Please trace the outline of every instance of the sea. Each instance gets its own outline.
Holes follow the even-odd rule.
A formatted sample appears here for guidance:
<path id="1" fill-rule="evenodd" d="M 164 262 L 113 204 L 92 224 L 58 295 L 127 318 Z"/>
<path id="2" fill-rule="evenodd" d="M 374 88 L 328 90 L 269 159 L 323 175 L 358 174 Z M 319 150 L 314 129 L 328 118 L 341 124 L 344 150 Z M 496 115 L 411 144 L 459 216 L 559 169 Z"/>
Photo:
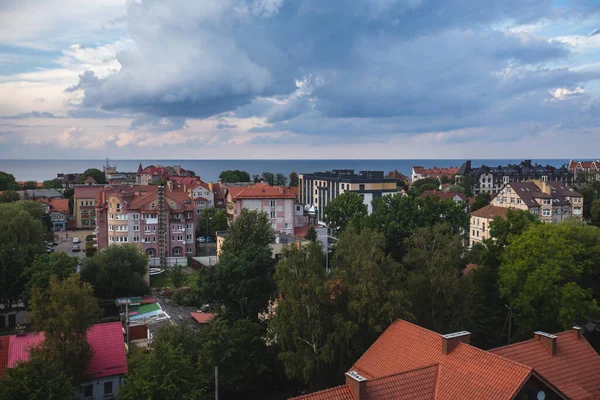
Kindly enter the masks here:
<path id="1" fill-rule="evenodd" d="M 465 160 L 453 159 L 434 160 L 430 159 L 315 159 L 281 160 L 270 159 L 260 160 L 167 160 L 114 160 L 110 159 L 109 164 L 116 165 L 118 172 L 136 172 L 140 163 L 144 168 L 150 165 L 158 165 L 169 166 L 178 165 L 186 169 L 193 171 L 205 181 L 216 181 L 222 170 L 245 170 L 252 176 L 263 172 L 282 173 L 288 176 L 290 172 L 294 171 L 300 174 L 337 169 L 352 169 L 356 171 L 373 170 L 386 172 L 396 170 L 410 177 L 413 166 L 435 167 L 460 167 Z M 13 174 L 18 181 L 42 181 L 56 178 L 58 173 L 80 173 L 89 168 L 96 168 L 101 170 L 108 160 L 66 160 L 6 159 L 0 161 L 0 171 Z M 484 159 L 472 161 L 472 166 L 486 165 L 491 166 L 513 164 L 519 164 L 523 159 Z M 531 162 L 543 165 L 550 165 L 559 167 L 570 162 L 565 159 L 538 159 Z"/>

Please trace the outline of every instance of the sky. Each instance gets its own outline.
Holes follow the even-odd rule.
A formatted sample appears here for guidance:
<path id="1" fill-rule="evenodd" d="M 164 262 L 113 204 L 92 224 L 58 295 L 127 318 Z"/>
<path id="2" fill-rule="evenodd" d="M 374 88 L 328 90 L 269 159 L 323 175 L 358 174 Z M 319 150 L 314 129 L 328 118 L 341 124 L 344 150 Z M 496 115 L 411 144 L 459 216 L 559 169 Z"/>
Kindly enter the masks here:
<path id="1" fill-rule="evenodd" d="M 229 159 L 526 158 L 599 158 L 600 143 L 600 1 L 594 0 L 192 0 L 1 0 L 0 5 L 0 159 Z"/>

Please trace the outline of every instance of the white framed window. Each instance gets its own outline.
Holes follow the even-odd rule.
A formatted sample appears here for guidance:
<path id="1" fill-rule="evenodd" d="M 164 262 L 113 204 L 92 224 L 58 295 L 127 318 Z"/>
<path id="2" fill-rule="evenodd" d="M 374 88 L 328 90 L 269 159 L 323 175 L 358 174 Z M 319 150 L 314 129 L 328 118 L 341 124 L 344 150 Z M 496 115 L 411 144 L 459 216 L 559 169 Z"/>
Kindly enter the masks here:
<path id="1" fill-rule="evenodd" d="M 186 250 L 186 254 L 190 254 L 192 253 L 192 249 L 191 247 L 187 247 Z"/>
<path id="2" fill-rule="evenodd" d="M 192 240 L 192 235 L 190 234 L 186 234 L 186 240 Z"/>
<path id="3" fill-rule="evenodd" d="M 270 207 L 276 207 L 276 201 L 274 200 L 270 200 Z"/>
<path id="4" fill-rule="evenodd" d="M 550 216 L 551 214 L 551 210 L 549 209 L 543 209 L 542 211 L 542 215 L 545 216 Z"/>
<path id="5" fill-rule="evenodd" d="M 140 241 L 140 237 L 138 236 L 134 236 L 133 238 L 133 242 L 138 242 Z"/>
<path id="6" fill-rule="evenodd" d="M 133 227 L 133 231 L 135 232 L 139 232 L 140 230 L 140 229 L 139 225 L 134 225 Z"/>
<path id="7" fill-rule="evenodd" d="M 274 219 L 276 218 L 276 214 L 275 211 L 271 211 L 270 214 L 270 219 Z"/>
<path id="8" fill-rule="evenodd" d="M 188 229 L 193 229 L 193 224 L 187 224 L 186 227 Z"/>
<path id="9" fill-rule="evenodd" d="M 109 203 L 109 211 L 112 211 L 113 210 L 112 203 Z"/>
<path id="10" fill-rule="evenodd" d="M 151 208 L 154 209 L 156 208 L 156 204 L 155 203 L 151 203 Z"/>
<path id="11" fill-rule="evenodd" d="M 132 214 L 132 219 L 135 220 L 139 220 L 140 218 L 140 214 L 134 213 L 136 214 Z"/>
<path id="12" fill-rule="evenodd" d="M 114 231 L 114 226 L 113 225 L 109 225 L 108 228 L 109 231 Z"/>
<path id="13" fill-rule="evenodd" d="M 177 235 L 177 241 L 183 241 L 183 235 Z"/>
<path id="14" fill-rule="evenodd" d="M 291 224 L 289 223 L 285 223 L 285 229 L 291 229 Z"/>
<path id="15" fill-rule="evenodd" d="M 549 205 L 551 204 L 551 200 L 549 199 L 543 199 L 542 202 L 543 205 Z"/>
<path id="16" fill-rule="evenodd" d="M 513 204 L 515 203 L 515 198 L 510 198 L 510 203 Z"/>
<path id="17" fill-rule="evenodd" d="M 174 256 L 178 256 L 181 255 L 181 248 L 177 247 L 173 249 L 173 254 Z"/>
<path id="18" fill-rule="evenodd" d="M 192 218 L 192 213 L 188 212 L 186 214 L 186 218 Z"/>
<path id="19" fill-rule="evenodd" d="M 147 232 L 151 232 L 151 227 L 149 226 L 145 226 L 145 230 L 143 231 Z"/>
<path id="20" fill-rule="evenodd" d="M 573 215 L 581 215 L 582 213 L 582 208 L 580 207 L 574 207 L 573 211 Z"/>
<path id="21" fill-rule="evenodd" d="M 175 208 L 175 203 L 174 202 L 170 202 L 170 206 L 171 208 Z"/>
<path id="22" fill-rule="evenodd" d="M 156 238 L 154 235 L 152 238 L 152 242 L 155 243 L 156 242 Z"/>
<path id="23" fill-rule="evenodd" d="M 109 242 L 114 242 L 114 237 L 113 236 L 109 236 Z"/>

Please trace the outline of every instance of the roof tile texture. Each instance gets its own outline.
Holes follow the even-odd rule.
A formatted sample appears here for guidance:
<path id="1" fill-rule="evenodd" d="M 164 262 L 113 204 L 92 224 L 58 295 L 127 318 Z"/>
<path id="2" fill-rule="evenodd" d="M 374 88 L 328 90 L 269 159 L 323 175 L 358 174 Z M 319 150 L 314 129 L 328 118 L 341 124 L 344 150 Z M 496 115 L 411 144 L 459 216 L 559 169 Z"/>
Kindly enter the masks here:
<path id="1" fill-rule="evenodd" d="M 337 387 L 301 396 L 290 399 L 291 400 L 330 400 L 356 400 L 351 391 L 346 385 L 342 385 Z"/>
<path id="2" fill-rule="evenodd" d="M 507 213 L 510 208 L 500 207 L 492 205 L 488 205 L 484 207 L 473 212 L 471 215 L 476 217 L 483 218 L 492 219 L 498 216 L 506 220 Z"/>

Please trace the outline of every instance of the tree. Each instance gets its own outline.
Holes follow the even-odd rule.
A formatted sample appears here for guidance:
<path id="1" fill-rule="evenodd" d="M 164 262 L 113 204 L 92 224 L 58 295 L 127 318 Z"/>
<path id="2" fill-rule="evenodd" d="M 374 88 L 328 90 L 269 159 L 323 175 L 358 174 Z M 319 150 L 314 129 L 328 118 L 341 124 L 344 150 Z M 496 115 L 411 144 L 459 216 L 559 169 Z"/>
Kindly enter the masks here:
<path id="1" fill-rule="evenodd" d="M 25 190 L 32 190 L 37 188 L 37 182 L 35 181 L 27 181 L 22 184 L 22 189 Z"/>
<path id="2" fill-rule="evenodd" d="M 591 222 L 592 224 L 596 226 L 600 226 L 600 200 L 594 200 L 592 203 L 590 216 Z"/>
<path id="3" fill-rule="evenodd" d="M 93 285 L 96 296 L 103 299 L 112 299 L 125 296 L 133 296 L 146 294 L 149 290 L 144 278 L 147 272 L 148 264 L 148 260 L 146 256 L 140 253 L 139 248 L 134 245 L 121 245 L 119 246 L 110 246 L 97 253 L 91 258 L 87 258 L 84 262 L 81 272 L 82 278 Z"/>
<path id="4" fill-rule="evenodd" d="M 16 181 L 14 175 L 10 174 L 0 171 L 0 191 L 9 190 L 20 190 L 20 186 L 19 185 Z"/>
<path id="5" fill-rule="evenodd" d="M 81 283 L 79 274 L 73 274 L 68 278 L 60 283 L 55 277 L 51 277 L 49 290 L 44 291 L 39 288 L 33 288 L 30 303 L 32 311 L 30 315 L 31 322 L 37 331 L 43 331 L 45 335 L 44 340 L 39 346 L 41 353 L 45 357 L 59 363 L 61 371 L 72 377 L 75 384 L 79 383 L 84 377 L 84 372 L 92 356 L 91 349 L 86 340 L 87 330 L 100 319 L 101 311 L 93 294 L 93 287 L 88 283 Z"/>
<path id="6" fill-rule="evenodd" d="M 198 237 L 209 235 L 210 236 L 215 236 L 217 231 L 221 231 L 226 230 L 228 226 L 227 215 L 226 210 L 222 209 L 221 210 L 211 207 L 210 208 L 206 208 L 201 211 L 198 219 L 197 228 L 196 232 Z"/>
<path id="7" fill-rule="evenodd" d="M 85 170 L 82 175 L 78 178 L 78 183 L 80 184 L 84 183 L 86 179 L 90 176 L 95 180 L 97 184 L 102 184 L 106 183 L 105 175 L 104 172 L 98 169 L 94 168 L 90 168 L 90 169 Z"/>
<path id="8" fill-rule="evenodd" d="M 463 303 L 460 278 L 461 274 L 461 256 L 462 248 L 460 236 L 455 233 L 446 225 L 436 225 L 429 227 L 418 228 L 410 238 L 408 244 L 408 250 L 404 258 L 404 262 L 409 271 L 408 282 L 408 287 L 413 313 L 418 325 L 439 332 L 447 332 L 461 328 L 466 310 Z"/>
<path id="9" fill-rule="evenodd" d="M 441 184 L 437 178 L 424 178 L 414 181 L 411 186 L 410 191 L 413 196 L 418 197 L 422 193 L 427 190 L 437 190 Z"/>
<path id="10" fill-rule="evenodd" d="M 225 183 L 250 182 L 250 176 L 247 171 L 233 170 L 225 170 L 220 173 L 219 178 Z"/>
<path id="11" fill-rule="evenodd" d="M 7 190 L 1 193 L 0 196 L 0 203 L 8 203 L 15 202 L 20 200 L 20 197 L 18 193 L 13 190 Z"/>
<path id="12" fill-rule="evenodd" d="M 61 371 L 59 364 L 42 356 L 37 349 L 31 349 L 29 355 L 29 361 L 18 363 L 16 367 L 5 370 L 3 377 L 0 381 L 0 398 L 6 400 L 19 400 L 23 399 L 36 400 L 61 400 L 74 398 L 75 390 L 71 383 L 70 379 L 65 373 Z"/>
<path id="13" fill-rule="evenodd" d="M 62 180 L 59 178 L 55 178 L 55 179 L 43 181 L 43 187 L 47 189 L 58 189 L 62 188 Z"/>
<path id="14" fill-rule="evenodd" d="M 581 187 L 577 187 L 577 190 L 584 196 L 583 203 L 584 203 L 583 210 L 583 214 L 584 218 L 591 218 L 591 210 L 593 201 L 600 199 L 600 181 L 596 181 L 590 184 Z"/>
<path id="15" fill-rule="evenodd" d="M 289 185 L 294 187 L 299 185 L 299 178 L 298 174 L 294 171 L 292 171 L 289 175 Z"/>
<path id="16" fill-rule="evenodd" d="M 359 194 L 355 192 L 345 192 L 329 202 L 325 207 L 325 221 L 328 225 L 335 233 L 342 233 L 350 223 L 366 216 L 368 208 Z"/>
<path id="17" fill-rule="evenodd" d="M 439 180 L 441 184 L 447 184 L 452 183 L 452 180 L 446 175 L 442 175 Z"/>
<path id="18" fill-rule="evenodd" d="M 473 196 L 474 184 L 474 180 L 473 176 L 467 174 L 461 177 L 459 183 L 464 189 L 464 192 L 467 197 L 471 197 Z"/>
<path id="19" fill-rule="evenodd" d="M 140 360 L 135 369 L 126 377 L 125 384 L 120 388 L 118 398 L 124 400 L 154 399 L 177 400 L 181 399 L 190 400 L 199 398 L 202 394 L 199 388 L 195 367 L 189 355 L 179 346 L 174 346 L 168 342 L 157 340 L 153 347 L 153 351 Z"/>
<path id="20" fill-rule="evenodd" d="M 316 243 L 318 239 L 318 235 L 316 229 L 311 225 L 305 237 L 305 239 L 314 243 Z"/>
<path id="21" fill-rule="evenodd" d="M 252 177 L 252 180 L 254 184 L 259 183 L 261 182 L 261 178 L 260 175 L 256 174 L 255 173 Z"/>
<path id="22" fill-rule="evenodd" d="M 285 175 L 281 173 L 277 173 L 275 177 L 275 185 L 280 186 L 286 186 L 287 184 L 288 179 Z"/>
<path id="23" fill-rule="evenodd" d="M 231 226 L 221 248 L 221 254 L 215 267 L 209 270 L 202 270 L 198 282 L 199 294 L 201 299 L 206 302 L 212 302 L 217 301 L 226 307 L 226 314 L 234 318 L 257 318 L 258 313 L 266 309 L 268 301 L 273 294 L 275 287 L 273 279 L 274 265 L 270 244 L 274 238 L 269 220 L 264 212 L 258 210 L 252 211 L 244 209 Z"/>
<path id="24" fill-rule="evenodd" d="M 274 186 L 275 184 L 275 176 L 273 173 L 269 172 L 263 172 L 261 176 L 261 180 L 265 183 L 266 183 L 270 186 Z"/>
<path id="25" fill-rule="evenodd" d="M 279 355 L 288 377 L 308 384 L 314 390 L 327 386 L 335 379 L 340 367 L 340 345 L 347 343 L 356 331 L 356 327 L 350 326 L 345 330 L 342 315 L 335 310 L 334 283 L 326 273 L 324 255 L 320 245 L 311 242 L 300 251 L 294 248 L 286 249 L 284 259 L 277 266 L 275 277 L 277 284 L 277 291 L 281 294 L 276 313 L 272 318 L 269 325 L 281 348 Z"/>
<path id="26" fill-rule="evenodd" d="M 187 284 L 188 283 L 188 279 L 186 273 L 185 275 L 184 266 L 182 265 L 178 264 L 173 267 L 172 268 L 169 272 L 171 280 L 172 283 L 175 288 L 179 288 Z"/>
<path id="27" fill-rule="evenodd" d="M 495 239 L 494 244 L 502 249 L 507 245 L 511 237 L 520 235 L 522 233 L 531 225 L 540 224 L 539 219 L 529 212 L 524 210 L 516 210 L 508 209 L 506 219 L 497 216 L 490 224 L 490 236 Z"/>
<path id="28" fill-rule="evenodd" d="M 471 206 L 471 212 L 473 212 L 482 208 L 490 204 L 491 200 L 491 198 L 490 194 L 485 192 L 481 192 L 475 196 L 475 201 Z"/>
<path id="29" fill-rule="evenodd" d="M 23 270 L 32 263 L 36 255 L 45 253 L 43 242 L 44 230 L 41 220 L 43 209 L 39 203 L 33 202 L 19 201 L 14 203 L 0 204 L 0 302 L 7 310 L 18 303 L 25 288 L 26 280 L 23 275 Z"/>
<path id="30" fill-rule="evenodd" d="M 34 260 L 32 265 L 25 268 L 23 275 L 26 280 L 25 290 L 22 295 L 22 300 L 27 301 L 33 289 L 38 288 L 42 291 L 47 291 L 50 286 L 50 277 L 54 276 L 60 282 L 67 278 L 77 270 L 78 261 L 78 257 L 70 257 L 67 253 L 61 252 L 54 252 L 49 255 L 45 254 L 37 255 Z"/>
<path id="31" fill-rule="evenodd" d="M 522 234 L 510 240 L 504 251 L 499 272 L 499 287 L 502 295 L 513 309 L 515 326 L 514 339 L 521 340 L 529 337 L 534 330 L 541 330 L 551 332 L 567 329 L 575 324 L 585 324 L 591 319 L 600 317 L 600 309 L 596 300 L 600 298 L 600 229 L 574 222 L 569 223 L 530 225 Z"/>

